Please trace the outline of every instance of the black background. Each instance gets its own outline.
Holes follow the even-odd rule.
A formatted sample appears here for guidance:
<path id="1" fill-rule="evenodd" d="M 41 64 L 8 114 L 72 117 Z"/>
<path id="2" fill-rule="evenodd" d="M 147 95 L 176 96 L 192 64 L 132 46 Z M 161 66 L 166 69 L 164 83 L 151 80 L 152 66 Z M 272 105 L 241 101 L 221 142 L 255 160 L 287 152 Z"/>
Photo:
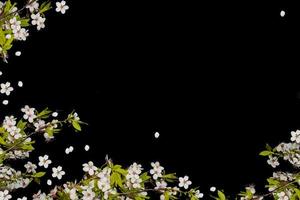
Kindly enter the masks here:
<path id="1" fill-rule="evenodd" d="M 22 50 L 22 57 L 11 57 L 8 64 L 1 64 L 5 79 L 24 80 L 24 87 L 13 95 L 9 106 L 0 108 L 6 113 L 12 113 L 26 104 L 42 109 L 47 106 L 54 109 L 69 111 L 76 109 L 83 120 L 90 124 L 81 135 L 75 134 L 68 131 L 53 143 L 39 146 L 36 155 L 49 154 L 56 164 L 60 164 L 68 171 L 67 179 L 79 178 L 81 174 L 81 163 L 92 159 L 99 165 L 104 162 L 104 158 L 107 153 L 116 163 L 127 165 L 135 161 L 146 165 L 157 160 L 171 172 L 178 172 L 179 177 L 188 173 L 194 183 L 205 193 L 212 184 L 229 192 L 238 192 L 245 185 L 251 183 L 263 185 L 265 178 L 271 174 L 271 169 L 258 154 L 267 142 L 274 145 L 289 138 L 290 131 L 300 127 L 299 96 L 299 78 L 296 70 L 299 66 L 299 6 L 291 1 L 231 1 L 215 2 L 191 1 L 187 2 L 135 1 L 126 2 L 110 1 L 96 3 L 90 0 L 68 2 L 70 9 L 64 17 L 52 12 L 46 20 L 47 29 L 37 33 L 32 33 L 27 42 L 16 46 L 14 50 Z M 63 151 L 68 145 L 73 145 L 76 151 L 66 158 Z M 84 144 L 90 144 L 91 150 L 87 153 L 83 151 Z M 160 139 L 155 139 L 153 135 L 156 131 L 160 132 Z M 280 10 L 286 10 L 285 18 L 280 17 Z"/>

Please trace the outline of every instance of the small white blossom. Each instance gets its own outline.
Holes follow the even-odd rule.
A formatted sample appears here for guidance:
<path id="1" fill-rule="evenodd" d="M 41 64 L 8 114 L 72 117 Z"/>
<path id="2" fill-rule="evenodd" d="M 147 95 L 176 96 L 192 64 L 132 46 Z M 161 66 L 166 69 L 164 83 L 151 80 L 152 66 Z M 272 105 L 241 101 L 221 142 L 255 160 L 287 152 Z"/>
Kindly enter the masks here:
<path id="1" fill-rule="evenodd" d="M 39 157 L 39 163 L 38 164 L 39 166 L 43 166 L 44 168 L 48 168 L 48 167 L 52 162 L 49 158 L 49 156 L 47 155 L 42 156 L 44 157 L 40 156 Z"/>
<path id="2" fill-rule="evenodd" d="M 46 126 L 45 121 L 43 120 L 39 120 L 38 122 L 34 123 L 35 128 L 36 127 L 35 131 L 38 132 L 44 131 Z"/>
<path id="3" fill-rule="evenodd" d="M 8 97 L 13 90 L 14 90 L 13 87 L 12 88 L 10 82 L 6 82 L 5 84 L 3 83 L 1 84 L 1 88 L 0 92 L 3 94 L 6 94 Z"/>
<path id="4" fill-rule="evenodd" d="M 58 168 L 53 167 L 55 168 L 52 168 L 53 174 L 52 172 L 52 177 L 55 178 L 56 177 L 60 180 L 61 179 L 64 174 L 65 176 L 65 172 L 63 171 L 61 166 L 56 167 Z"/>
<path id="5" fill-rule="evenodd" d="M 30 162 L 26 162 L 28 163 L 23 166 L 26 168 L 26 172 L 31 173 L 36 173 L 36 168 L 38 167 L 34 164 Z"/>
<path id="6" fill-rule="evenodd" d="M 155 132 L 154 136 L 156 137 L 154 138 L 159 138 L 160 135 L 159 132 Z"/>
<path id="7" fill-rule="evenodd" d="M 188 189 L 188 188 L 192 183 L 189 179 L 189 177 L 187 176 L 183 176 L 185 177 L 179 177 L 179 187 L 184 187 L 182 188 Z"/>
<path id="8" fill-rule="evenodd" d="M 34 119 L 38 116 L 35 115 L 35 108 L 30 108 L 27 104 L 25 107 L 20 110 L 24 113 L 23 117 L 26 121 L 27 120 L 31 123 L 33 123 Z"/>
<path id="9" fill-rule="evenodd" d="M 12 198 L 12 196 L 10 195 L 8 190 L 3 190 L 5 191 L 0 191 L 0 199 L 3 200 L 8 200 Z"/>
<path id="10" fill-rule="evenodd" d="M 156 180 L 161 177 L 162 177 L 162 173 L 164 169 L 164 167 L 160 166 L 160 163 L 158 162 L 153 163 L 152 161 L 151 166 L 154 167 L 150 170 L 150 174 L 152 174 L 154 180 Z"/>
<path id="11" fill-rule="evenodd" d="M 88 174 L 92 176 L 93 174 L 94 176 L 94 174 L 97 169 L 97 168 L 92 161 L 87 162 L 89 163 L 85 163 L 81 166 L 83 166 L 83 170 L 84 172 L 88 172 Z"/>
<path id="12" fill-rule="evenodd" d="M 39 2 L 38 4 L 37 0 L 33 0 L 31 1 L 30 1 L 26 7 L 28 9 L 30 9 L 28 10 L 32 13 L 36 11 L 38 11 L 39 7 Z"/>
<path id="13" fill-rule="evenodd" d="M 66 1 L 62 1 L 60 2 L 56 2 L 56 12 L 62 12 L 60 13 L 65 14 L 66 10 L 70 9 L 69 8 L 69 7 L 70 6 L 66 5 Z"/>
<path id="14" fill-rule="evenodd" d="M 279 166 L 278 158 L 277 157 L 269 156 L 269 160 L 268 158 L 267 163 L 273 167 L 273 168 L 277 168 L 275 167 Z"/>
<path id="15" fill-rule="evenodd" d="M 82 191 L 83 196 L 82 199 L 85 200 L 94 200 L 95 194 L 89 187 L 87 190 Z"/>
<path id="16" fill-rule="evenodd" d="M 292 131 L 291 134 L 291 141 L 293 142 L 300 143 L 300 131 L 298 130 L 296 131 Z"/>
<path id="17" fill-rule="evenodd" d="M 25 29 L 25 28 L 22 28 L 18 29 L 14 29 L 13 31 L 14 35 L 14 39 L 22 41 L 26 41 L 26 40 L 29 35 L 28 30 Z M 16 56 L 20 56 L 21 55 L 20 53 L 22 52 L 18 52 Z"/>
<path id="18" fill-rule="evenodd" d="M 31 16 L 32 22 L 31 20 L 32 25 L 36 25 L 37 26 L 37 30 L 41 30 L 41 29 L 45 28 L 45 23 L 44 25 L 46 18 L 44 18 L 39 14 L 41 13 L 36 13 L 38 14 L 32 14 Z"/>
<path id="19" fill-rule="evenodd" d="M 210 186 L 210 191 L 213 192 L 217 191 L 216 190 L 216 187 L 212 186 L 211 188 Z"/>

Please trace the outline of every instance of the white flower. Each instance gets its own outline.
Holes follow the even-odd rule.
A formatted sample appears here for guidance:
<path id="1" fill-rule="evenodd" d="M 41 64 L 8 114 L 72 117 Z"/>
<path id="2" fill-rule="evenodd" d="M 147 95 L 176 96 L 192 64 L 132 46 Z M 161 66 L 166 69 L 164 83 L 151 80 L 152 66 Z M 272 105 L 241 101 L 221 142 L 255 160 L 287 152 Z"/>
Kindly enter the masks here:
<path id="1" fill-rule="evenodd" d="M 15 18 L 17 17 L 13 17 L 13 18 L 9 20 L 10 26 L 10 28 L 14 31 L 22 29 L 21 28 L 21 21 L 19 21 Z"/>
<path id="2" fill-rule="evenodd" d="M 102 177 L 98 180 L 97 184 L 98 188 L 103 192 L 109 191 L 108 190 L 112 187 L 110 187 L 110 177 Z"/>
<path id="3" fill-rule="evenodd" d="M 85 200 L 94 200 L 95 194 L 89 187 L 87 190 L 82 191 L 83 196 L 82 199 Z"/>
<path id="4" fill-rule="evenodd" d="M 56 167 L 58 168 L 52 168 L 53 174 L 52 172 L 52 177 L 55 178 L 56 177 L 60 180 L 61 179 L 64 174 L 65 176 L 65 172 L 63 171 L 61 166 Z"/>
<path id="5" fill-rule="evenodd" d="M 35 131 L 38 132 L 44 131 L 44 130 L 46 126 L 46 125 L 44 120 L 39 120 L 38 122 L 34 123 L 35 128 L 36 127 Z"/>
<path id="6" fill-rule="evenodd" d="M 33 200 L 46 200 L 47 199 L 46 196 L 48 196 L 44 193 L 40 193 L 42 192 L 40 190 L 39 192 L 33 195 Z"/>
<path id="7" fill-rule="evenodd" d="M 285 16 L 285 11 L 282 10 L 280 13 L 280 16 L 283 17 Z"/>
<path id="8" fill-rule="evenodd" d="M 157 190 L 161 189 L 165 189 L 167 187 L 167 183 L 166 182 L 162 180 L 163 181 L 158 181 L 157 180 L 155 189 Z"/>
<path id="9" fill-rule="evenodd" d="M 83 171 L 85 172 L 89 172 L 87 173 L 91 176 L 94 175 L 94 174 L 97 169 L 97 167 L 95 167 L 92 161 L 87 162 L 89 163 L 84 163 L 83 166 Z"/>
<path id="10" fill-rule="evenodd" d="M 8 200 L 12 198 L 12 196 L 10 195 L 8 190 L 3 190 L 5 191 L 0 191 L 0 199 L 3 200 Z"/>
<path id="11" fill-rule="evenodd" d="M 213 192 L 217 191 L 216 190 L 216 187 L 212 186 L 211 188 L 210 186 L 210 191 Z"/>
<path id="12" fill-rule="evenodd" d="M 159 138 L 160 135 L 159 132 L 155 132 L 154 136 L 156 137 L 154 138 Z"/>
<path id="13" fill-rule="evenodd" d="M 65 14 L 66 10 L 70 9 L 69 8 L 69 7 L 70 6 L 66 5 L 66 1 L 62 1 L 60 2 L 56 2 L 56 12 L 62 12 L 60 13 Z"/>
<path id="14" fill-rule="evenodd" d="M 162 173 L 164 169 L 164 167 L 160 166 L 160 163 L 158 162 L 153 163 L 152 161 L 151 166 L 154 167 L 150 170 L 150 174 L 154 175 L 153 176 L 153 179 L 156 180 L 161 177 L 162 177 Z"/>
<path id="15" fill-rule="evenodd" d="M 39 14 L 41 13 L 36 13 L 38 14 L 32 14 L 31 16 L 32 22 L 31 20 L 32 25 L 36 25 L 37 26 L 37 30 L 41 30 L 41 29 L 45 28 L 45 23 L 44 25 L 46 18 L 44 18 Z"/>
<path id="16" fill-rule="evenodd" d="M 187 176 L 183 176 L 185 177 L 179 177 L 179 187 L 184 187 L 182 188 L 188 189 L 189 185 L 193 184 L 192 183 L 189 179 L 189 177 Z"/>
<path id="17" fill-rule="evenodd" d="M 139 176 L 141 173 L 143 169 L 141 165 L 136 163 L 133 163 L 128 169 L 128 175 L 127 173 L 126 178 L 127 182 L 126 183 L 127 187 L 136 189 L 137 188 L 141 188 L 142 179 Z"/>
<path id="18" fill-rule="evenodd" d="M 69 192 L 70 198 L 72 200 L 78 200 L 78 197 L 76 193 L 76 188 L 72 188 Z"/>
<path id="19" fill-rule="evenodd" d="M 269 156 L 269 160 L 268 158 L 267 163 L 273 167 L 273 168 L 277 168 L 275 167 L 279 166 L 278 158 L 277 157 Z"/>
<path id="20" fill-rule="evenodd" d="M 77 115 L 79 114 L 75 112 L 73 115 L 74 119 L 74 120 L 79 121 L 80 119 L 79 115 Z"/>
<path id="21" fill-rule="evenodd" d="M 1 85 L 1 91 L 0 91 L 2 94 L 6 94 L 8 97 L 13 90 L 13 86 L 12 88 L 10 82 L 6 82 L 5 85 L 3 82 Z"/>
<path id="22" fill-rule="evenodd" d="M 14 38 L 14 39 L 22 41 L 26 41 L 26 39 L 29 35 L 28 30 L 25 29 L 25 28 L 21 28 L 19 29 L 15 29 L 13 30 Z M 18 56 L 17 54 L 16 56 Z"/>
<path id="23" fill-rule="evenodd" d="M 282 192 L 277 193 L 278 199 L 279 200 L 289 200 L 290 199 L 289 195 L 290 196 L 288 192 L 280 191 Z"/>
<path id="24" fill-rule="evenodd" d="M 14 116 L 7 117 L 9 116 L 6 116 L 3 122 L 3 128 L 4 128 L 9 132 L 13 131 L 14 128 L 16 124 L 16 118 L 12 117 Z"/>
<path id="25" fill-rule="evenodd" d="M 29 10 L 32 14 L 34 11 L 38 11 L 39 7 L 39 2 L 38 4 L 37 0 L 33 0 L 31 1 L 30 1 L 26 7 L 28 10 L 29 8 Z"/>
<path id="26" fill-rule="evenodd" d="M 299 143 L 300 143 L 300 132 L 298 129 L 296 132 L 294 131 L 291 132 L 291 137 L 292 135 L 291 140 L 292 142 L 296 141 L 294 142 Z"/>
<path id="27" fill-rule="evenodd" d="M 36 168 L 38 167 L 34 164 L 30 162 L 26 162 L 28 163 L 23 166 L 26 168 L 26 172 L 31 173 L 36 173 Z"/>
<path id="28" fill-rule="evenodd" d="M 41 166 L 45 167 L 43 168 L 48 168 L 48 166 L 52 163 L 51 159 L 50 161 L 48 155 L 44 155 L 43 157 L 41 156 L 39 156 L 39 161 L 38 165 Z"/>
<path id="29" fill-rule="evenodd" d="M 30 108 L 27 104 L 25 107 L 20 110 L 24 113 L 25 113 L 23 116 L 24 119 L 29 121 L 31 124 L 37 116 L 35 114 L 35 108 Z"/>

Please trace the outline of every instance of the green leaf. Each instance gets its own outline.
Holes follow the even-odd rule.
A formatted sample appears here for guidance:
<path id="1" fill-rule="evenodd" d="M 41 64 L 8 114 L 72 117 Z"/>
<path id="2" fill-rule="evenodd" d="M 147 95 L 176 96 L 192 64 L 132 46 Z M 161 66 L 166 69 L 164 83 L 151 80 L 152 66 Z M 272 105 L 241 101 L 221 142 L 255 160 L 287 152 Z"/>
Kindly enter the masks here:
<path id="1" fill-rule="evenodd" d="M 262 151 L 262 153 L 261 151 L 259 155 L 262 156 L 268 156 L 274 153 L 271 151 Z"/>
<path id="2" fill-rule="evenodd" d="M 268 144 L 266 144 L 266 148 L 268 151 L 272 151 L 272 147 Z"/>
<path id="3" fill-rule="evenodd" d="M 120 169 L 114 169 L 114 171 L 119 173 L 124 176 L 126 176 L 128 174 L 127 170 L 119 168 Z"/>
<path id="4" fill-rule="evenodd" d="M 17 125 L 17 127 L 21 129 L 22 130 L 24 130 L 25 126 L 26 128 L 27 122 L 22 121 L 24 120 L 20 120 Z"/>
<path id="5" fill-rule="evenodd" d="M 5 145 L 6 145 L 6 143 L 2 137 L 0 135 L 0 144 Z"/>
<path id="6" fill-rule="evenodd" d="M 81 131 L 81 127 L 79 123 L 77 122 L 79 121 L 73 120 L 72 123 L 73 127 L 78 131 Z"/>
<path id="7" fill-rule="evenodd" d="M 45 2 L 41 4 L 40 8 L 39 13 L 43 13 L 51 9 L 52 7 L 51 6 L 51 2 L 47 1 L 49 2 Z"/>
<path id="8" fill-rule="evenodd" d="M 47 127 L 46 130 L 45 130 L 49 137 L 52 137 L 54 133 L 54 129 L 51 127 Z"/>
<path id="9" fill-rule="evenodd" d="M 29 24 L 30 20 L 31 19 L 22 19 L 18 20 L 22 23 L 21 24 L 22 27 L 26 27 L 30 26 L 30 22 Z"/>
<path id="10" fill-rule="evenodd" d="M 48 118 L 51 112 L 52 114 L 52 111 L 47 108 L 45 109 L 39 113 L 38 113 L 37 117 L 40 118 Z"/>
<path id="11" fill-rule="evenodd" d="M 122 179 L 120 174 L 118 173 L 114 173 L 116 172 L 112 173 L 111 177 L 110 178 L 111 184 L 115 186 L 118 186 L 122 188 L 123 187 L 122 183 Z"/>
<path id="12" fill-rule="evenodd" d="M 150 179 L 152 177 L 148 176 L 148 173 L 146 172 L 144 172 L 140 177 L 142 180 L 144 182 Z"/>
<path id="13" fill-rule="evenodd" d="M 165 192 L 164 195 L 165 199 L 164 197 L 164 200 L 169 200 L 170 198 L 169 192 Z"/>
<path id="14" fill-rule="evenodd" d="M 296 188 L 294 188 L 294 190 L 298 198 L 299 200 L 300 198 L 300 190 Z"/>
<path id="15" fill-rule="evenodd" d="M 29 146 L 27 143 L 26 145 L 23 145 L 22 144 L 21 149 L 29 151 L 34 150 L 34 147 L 33 146 L 29 144 Z"/>
<path id="16" fill-rule="evenodd" d="M 268 178 L 267 180 L 270 185 L 277 185 L 281 182 L 272 178 Z"/>
<path id="17" fill-rule="evenodd" d="M 9 0 L 7 0 L 5 4 L 4 11 L 5 14 L 9 12 L 11 10 L 12 6 L 11 1 Z"/>
<path id="18" fill-rule="evenodd" d="M 4 46 L 4 45 L 6 41 L 5 35 L 4 31 L 0 28 L 0 46 Z"/>
<path id="19" fill-rule="evenodd" d="M 34 174 L 33 173 L 32 177 L 37 178 L 43 177 L 46 173 L 47 172 L 38 172 Z"/>
<path id="20" fill-rule="evenodd" d="M 224 194 L 224 193 L 218 190 L 218 196 L 220 200 L 226 200 L 226 198 Z"/>

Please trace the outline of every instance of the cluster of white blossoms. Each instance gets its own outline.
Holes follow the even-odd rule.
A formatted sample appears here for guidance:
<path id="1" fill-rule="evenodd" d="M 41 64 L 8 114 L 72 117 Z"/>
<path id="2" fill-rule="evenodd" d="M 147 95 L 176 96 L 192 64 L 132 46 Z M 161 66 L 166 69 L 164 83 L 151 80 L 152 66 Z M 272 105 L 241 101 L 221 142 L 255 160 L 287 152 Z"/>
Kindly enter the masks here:
<path id="1" fill-rule="evenodd" d="M 56 134 L 60 132 L 61 128 L 64 124 L 68 124 L 73 125 L 74 130 L 79 131 L 81 122 L 75 120 L 79 118 L 78 114 L 74 115 L 73 113 L 69 114 L 67 118 L 61 121 L 56 118 L 58 114 L 49 110 L 48 108 L 40 112 L 26 105 L 21 109 L 22 113 L 22 119 L 18 120 L 15 116 L 5 116 L 2 123 L 0 125 L 0 189 L 2 193 L 0 195 L 0 200 L 5 198 L 9 199 L 13 196 L 10 192 L 20 188 L 26 188 L 33 180 L 37 180 L 44 176 L 46 172 L 38 171 L 38 166 L 47 169 L 52 163 L 48 155 L 40 156 L 39 155 L 37 164 L 31 161 L 27 161 L 24 165 L 25 171 L 17 170 L 11 166 L 11 161 L 9 165 L 7 165 L 5 160 L 20 159 L 25 159 L 29 158 L 30 154 L 34 149 L 33 145 L 35 142 L 32 138 L 32 136 L 42 134 L 48 134 L 52 139 L 55 133 Z M 60 165 L 56 167 L 52 167 L 52 177 L 61 180 L 65 173 Z M 45 193 L 38 193 L 32 198 L 41 200 Z M 48 186 L 52 184 L 50 178 L 47 182 Z M 26 199 L 26 197 L 22 197 L 21 200 Z M 5 195 L 5 197 L 1 198 L 1 195 Z"/>
<path id="2" fill-rule="evenodd" d="M 165 174 L 162 167 L 160 166 L 159 162 L 155 162 L 151 163 L 152 169 L 148 172 L 144 172 L 141 164 L 134 163 L 124 170 L 120 165 L 113 165 L 111 161 L 107 159 L 107 163 L 100 168 L 96 167 L 92 161 L 83 164 L 83 170 L 86 174 L 82 180 L 78 182 L 68 182 L 60 188 L 59 187 L 53 190 L 60 191 L 65 194 L 64 196 L 72 200 L 79 200 L 77 199 L 90 200 L 110 199 L 129 200 L 139 199 L 143 200 L 149 198 L 147 191 L 158 192 L 161 200 L 177 198 L 176 195 L 186 195 L 190 197 L 194 200 L 201 199 L 204 195 L 198 190 L 193 189 L 183 192 L 177 187 L 167 187 L 167 182 L 174 183 L 178 180 L 178 184 L 187 190 L 191 183 L 186 176 L 182 178 L 177 178 L 172 174 Z M 146 185 L 151 183 L 155 180 L 156 186 L 150 190 Z M 148 173 L 152 175 L 152 179 L 147 175 Z M 153 175 L 159 175 L 157 177 Z"/>
<path id="3" fill-rule="evenodd" d="M 290 137 L 291 142 L 289 143 L 281 143 L 273 150 L 276 152 L 273 152 L 269 151 L 269 155 L 268 153 L 269 158 L 267 162 L 270 165 L 274 168 L 278 167 L 280 165 L 279 160 L 280 157 L 284 160 L 288 161 L 290 163 L 294 166 L 296 167 L 300 167 L 300 131 L 298 130 L 296 131 L 292 131 L 291 134 L 291 139 Z"/>
<path id="4" fill-rule="evenodd" d="M 29 35 L 29 29 L 30 25 L 35 26 L 38 31 L 45 28 L 45 23 L 46 19 L 45 12 L 51 9 L 51 2 L 40 0 L 28 0 L 26 4 L 22 5 L 18 8 L 16 3 L 12 3 L 10 0 L 6 0 L 5 3 L 1 2 L 0 5 L 0 21 L 2 25 L 0 27 L 0 56 L 6 63 L 8 56 L 8 52 L 12 47 L 15 41 L 26 41 Z M 69 8 L 65 0 L 55 2 L 56 7 L 55 11 L 64 15 Z M 22 51 L 16 51 L 15 55 L 20 56 Z"/>
<path id="5" fill-rule="evenodd" d="M 141 174 L 143 169 L 141 165 L 136 163 L 134 163 L 129 167 L 128 172 L 128 174 L 126 176 L 126 180 L 127 180 L 126 184 L 128 188 L 132 188 L 136 189 L 141 188 L 142 179 L 141 179 L 139 175 Z"/>

